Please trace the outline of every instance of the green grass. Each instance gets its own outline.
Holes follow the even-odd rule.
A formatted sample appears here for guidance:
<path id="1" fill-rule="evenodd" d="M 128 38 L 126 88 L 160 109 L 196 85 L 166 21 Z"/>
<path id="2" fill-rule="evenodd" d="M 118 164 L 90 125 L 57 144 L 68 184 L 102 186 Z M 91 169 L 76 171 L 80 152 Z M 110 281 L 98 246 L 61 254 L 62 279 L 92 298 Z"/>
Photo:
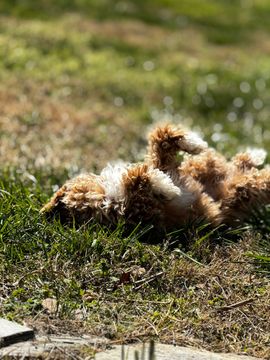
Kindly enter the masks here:
<path id="1" fill-rule="evenodd" d="M 63 227 L 57 220 L 49 223 L 39 214 L 39 210 L 54 186 L 66 177 L 66 173 L 49 173 L 38 171 L 30 173 L 8 170 L 1 173 L 1 198 L 0 219 L 1 297 L 0 316 L 12 320 L 25 321 L 39 329 L 61 333 L 75 332 L 79 323 L 81 332 L 104 336 L 113 341 L 118 340 L 129 342 L 139 338 L 144 341 L 151 338 L 171 343 L 173 332 L 179 344 L 200 345 L 203 341 L 206 348 L 220 351 L 234 334 L 234 351 L 262 354 L 267 343 L 268 324 L 265 298 L 269 297 L 266 273 L 269 269 L 266 257 L 259 256 L 257 238 L 246 230 L 210 230 L 203 226 L 179 230 L 164 237 L 163 241 L 156 242 L 154 237 L 150 242 L 141 241 L 148 230 L 137 228 L 128 236 L 123 234 L 121 223 L 113 232 L 94 224 L 82 227 Z M 252 297 L 257 312 L 254 321 L 260 322 L 260 333 L 255 327 L 251 332 L 249 315 L 239 315 L 237 311 L 231 313 L 233 320 L 232 325 L 221 324 L 219 307 Z M 182 333 L 183 327 L 195 337 L 192 344 Z M 50 298 L 55 304 L 55 310 L 43 304 Z"/>
<path id="2" fill-rule="evenodd" d="M 266 307 L 269 300 L 269 208 L 255 214 L 247 229 L 218 229 L 214 231 L 197 225 L 190 229 L 180 229 L 159 241 L 145 242 L 150 229 L 137 228 L 131 236 L 124 235 L 121 224 L 113 233 L 94 224 L 80 228 L 65 228 L 56 221 L 49 223 L 39 215 L 40 208 L 63 182 L 81 171 L 99 171 L 110 160 L 121 159 L 135 161 L 142 159 L 145 151 L 145 134 L 149 126 L 165 117 L 174 122 L 184 124 L 202 133 L 210 144 L 228 156 L 247 146 L 270 149 L 270 117 L 269 2 L 265 0 L 244 1 L 150 0 L 113 2 L 108 0 L 41 1 L 3 1 L 0 5 L 0 207 L 0 316 L 27 322 L 47 332 L 76 332 L 79 323 L 82 332 L 106 336 L 114 341 L 147 340 L 152 337 L 167 342 L 200 346 L 218 351 L 232 351 L 267 357 L 270 330 Z M 253 304 L 226 313 L 220 312 L 219 308 L 252 297 Z M 43 304 L 50 297 L 57 302 L 57 311 L 51 313 Z"/>

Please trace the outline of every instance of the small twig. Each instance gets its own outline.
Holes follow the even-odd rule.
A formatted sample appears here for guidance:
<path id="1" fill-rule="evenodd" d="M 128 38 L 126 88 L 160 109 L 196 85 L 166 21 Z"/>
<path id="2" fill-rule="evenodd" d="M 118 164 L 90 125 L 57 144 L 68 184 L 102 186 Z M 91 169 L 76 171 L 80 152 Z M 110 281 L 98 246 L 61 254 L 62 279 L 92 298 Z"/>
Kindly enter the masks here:
<path id="1" fill-rule="evenodd" d="M 169 317 L 171 310 L 172 306 L 174 303 L 174 299 L 173 299 L 169 302 L 169 306 L 167 311 L 165 315 L 163 315 L 165 316 L 161 318 L 158 324 L 158 327 L 160 327 L 162 323 L 164 323 L 167 318 Z"/>
<path id="2" fill-rule="evenodd" d="M 153 329 L 157 337 L 158 335 L 159 337 L 159 333 L 157 329 L 154 325 L 155 324 L 153 324 L 149 321 L 146 319 L 145 318 L 146 323 Z"/>
<path id="3" fill-rule="evenodd" d="M 205 266 L 205 265 L 198 261 L 193 258 L 181 250 L 179 249 L 175 249 L 174 252 L 180 253 L 180 254 L 188 259 L 193 262 L 200 266 L 206 267 Z"/>
<path id="4" fill-rule="evenodd" d="M 148 304 L 156 304 L 169 305 L 171 303 L 171 299 L 170 301 L 160 301 L 148 300 L 132 299 L 125 299 L 124 303 L 129 302 L 143 303 Z"/>
<path id="5" fill-rule="evenodd" d="M 214 276 L 213 280 L 220 288 L 222 291 L 222 293 L 225 299 L 228 299 L 227 295 L 224 289 L 221 285 Z"/>
<path id="6" fill-rule="evenodd" d="M 252 326 L 255 330 L 257 328 L 255 324 L 254 326 L 254 324 L 250 319 L 242 310 L 238 309 L 238 313 L 239 311 L 248 321 Z"/>
<path id="7" fill-rule="evenodd" d="M 228 311 L 235 308 L 248 304 L 256 300 L 255 298 L 250 298 L 248 299 L 247 299 L 240 301 L 239 302 L 228 305 L 227 305 L 220 307 L 216 308 L 216 310 L 223 311 Z"/>
<path id="8" fill-rule="evenodd" d="M 21 282 L 26 278 L 32 275 L 40 272 L 44 270 L 44 267 L 43 267 L 39 269 L 36 269 L 23 275 L 23 276 L 12 284 L 12 286 L 16 286 L 20 285 Z"/>
<path id="9" fill-rule="evenodd" d="M 138 284 L 148 282 L 148 281 L 153 279 L 156 278 L 156 277 L 161 275 L 165 273 L 162 271 L 160 272 L 148 277 L 148 278 L 141 279 L 136 281 L 135 284 Z"/>
<path id="10" fill-rule="evenodd" d="M 151 276 L 147 279 L 142 279 L 136 282 L 136 284 L 140 283 L 141 284 L 133 289 L 137 290 L 139 289 L 146 284 L 148 284 L 153 281 L 158 277 L 164 274 L 164 272 L 162 271 L 160 272 L 155 274 Z"/>

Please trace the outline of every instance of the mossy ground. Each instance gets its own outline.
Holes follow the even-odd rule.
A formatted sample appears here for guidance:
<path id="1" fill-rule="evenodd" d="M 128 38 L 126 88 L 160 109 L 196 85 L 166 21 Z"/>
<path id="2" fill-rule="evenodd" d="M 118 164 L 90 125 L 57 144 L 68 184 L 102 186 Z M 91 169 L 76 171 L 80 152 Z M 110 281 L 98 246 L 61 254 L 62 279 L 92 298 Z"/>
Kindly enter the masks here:
<path id="1" fill-rule="evenodd" d="M 82 171 L 99 171 L 108 161 L 120 158 L 129 161 L 141 160 L 144 153 L 146 132 L 149 126 L 165 117 L 177 123 L 183 123 L 204 134 L 207 141 L 228 156 L 247 146 L 270 149 L 269 106 L 270 70 L 269 54 L 270 8 L 267 0 L 241 1 L 192 1 L 154 0 L 113 2 L 107 1 L 3 1 L 0 5 L 0 166 L 1 170 L 0 199 L 0 315 L 15 320 L 28 322 L 40 331 L 86 333 L 107 336 L 113 342 L 158 339 L 165 342 L 198 346 L 216 351 L 244 353 L 268 358 L 270 342 L 269 315 L 270 292 L 269 283 L 269 210 L 256 214 L 248 231 L 239 230 L 237 237 L 227 230 L 181 229 L 175 234 L 169 234 L 161 243 L 145 243 L 140 235 L 143 230 L 139 228 L 130 236 L 124 236 L 120 225 L 114 233 L 97 226 L 67 229 L 56 222 L 50 224 L 40 217 L 39 210 L 56 188 L 68 178 Z M 56 299 L 57 308 L 52 311 L 44 306 L 44 299 Z M 250 299 L 247 304 L 227 310 L 225 306 Z"/>

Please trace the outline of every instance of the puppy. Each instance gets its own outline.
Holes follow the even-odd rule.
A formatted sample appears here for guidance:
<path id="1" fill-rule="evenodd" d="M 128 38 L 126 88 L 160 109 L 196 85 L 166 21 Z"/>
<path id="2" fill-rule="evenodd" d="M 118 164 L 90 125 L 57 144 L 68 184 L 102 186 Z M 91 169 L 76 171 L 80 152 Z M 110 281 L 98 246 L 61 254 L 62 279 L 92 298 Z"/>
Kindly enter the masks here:
<path id="1" fill-rule="evenodd" d="M 251 152 L 237 154 L 232 160 L 228 161 L 220 154 L 208 147 L 206 143 L 193 133 L 171 125 L 166 125 L 153 130 L 149 136 L 148 152 L 144 163 L 132 164 L 109 164 L 99 175 L 91 174 L 81 175 L 66 182 L 43 208 L 41 212 L 50 216 L 58 215 L 63 223 L 72 223 L 83 224 L 92 220 L 108 226 L 113 226 L 120 222 L 125 222 L 127 227 L 135 227 L 140 223 L 144 225 L 152 225 L 159 231 L 166 231 L 188 225 L 196 221 L 203 221 L 214 226 L 224 223 L 231 224 L 244 221 L 251 213 L 255 205 L 261 205 L 270 203 L 270 171 L 266 169 L 258 170 L 257 166 L 263 163 L 266 153 L 261 152 L 256 154 Z M 178 160 L 177 155 L 180 151 L 190 154 L 182 161 Z"/>

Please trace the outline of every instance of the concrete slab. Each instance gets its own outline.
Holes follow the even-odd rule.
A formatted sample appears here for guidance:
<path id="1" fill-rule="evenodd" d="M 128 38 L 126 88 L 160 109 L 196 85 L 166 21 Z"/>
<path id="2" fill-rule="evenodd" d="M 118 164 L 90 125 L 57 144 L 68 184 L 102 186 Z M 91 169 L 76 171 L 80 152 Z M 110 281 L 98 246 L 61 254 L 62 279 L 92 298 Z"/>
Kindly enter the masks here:
<path id="1" fill-rule="evenodd" d="M 184 347 L 169 345 L 162 344 L 158 343 L 159 344 L 155 344 L 155 360 L 254 360 L 258 358 L 256 358 L 243 355 L 228 354 L 216 353 Z M 122 348 L 120 345 L 114 347 L 110 350 L 96 354 L 95 360 L 121 360 L 121 354 Z M 136 359 L 134 355 L 136 349 L 139 353 L 139 359 L 142 360 L 142 349 L 143 347 L 141 343 L 136 345 L 126 346 L 124 348 L 125 353 L 124 360 L 132 360 Z M 145 353 L 144 360 L 149 360 L 149 345 L 145 345 Z"/>
<path id="2" fill-rule="evenodd" d="M 108 340 L 102 338 L 91 336 L 78 336 L 58 335 L 60 336 L 52 335 L 50 336 L 36 336 L 35 340 L 20 342 L 4 347 L 0 349 L 0 359 L 22 359 L 26 358 L 37 359 L 55 359 L 54 351 L 59 351 L 62 355 L 61 359 L 82 359 L 75 354 L 80 353 L 80 349 L 87 348 L 94 354 L 96 348 L 106 347 Z"/>
<path id="3" fill-rule="evenodd" d="M 29 341 L 21 342 L 4 347 L 0 349 L 0 359 L 22 359 L 26 358 L 37 359 L 43 358 L 50 359 L 54 359 L 53 351 L 60 350 L 63 355 L 63 359 L 77 359 L 77 356 L 71 356 L 74 350 L 78 352 L 82 348 L 87 347 L 93 349 L 93 354 L 95 348 L 104 346 L 105 349 L 107 340 L 102 338 L 87 336 L 74 337 L 74 336 L 53 336 L 38 336 L 33 340 Z"/>
<path id="4" fill-rule="evenodd" d="M 17 342 L 25 341 L 34 338 L 34 331 L 31 329 L 25 326 L 19 324 L 15 322 L 12 322 L 2 318 L 0 318 L 0 347 L 8 346 Z"/>
<path id="5" fill-rule="evenodd" d="M 81 349 L 88 349 L 88 354 L 91 349 L 92 355 L 82 357 L 86 359 L 105 360 L 132 360 L 136 359 L 143 360 L 256 360 L 257 358 L 241 355 L 214 353 L 197 349 L 156 343 L 154 345 L 154 357 L 149 358 L 150 347 L 148 343 L 144 345 L 141 343 L 123 347 L 120 345 L 110 345 L 110 341 L 107 339 L 89 336 L 55 336 L 38 336 L 33 340 L 15 343 L 9 346 L 2 347 L 0 350 L 0 359 L 5 358 L 5 359 L 24 358 L 38 359 L 42 358 L 51 359 L 55 359 L 54 355 L 54 351 L 60 351 L 62 355 L 61 359 L 82 359 L 80 352 Z M 138 352 L 139 357 L 135 357 L 135 351 Z M 100 351 L 93 356 L 97 348 Z M 121 355 L 124 348 L 124 356 Z M 104 349 L 109 348 L 108 351 Z"/>

